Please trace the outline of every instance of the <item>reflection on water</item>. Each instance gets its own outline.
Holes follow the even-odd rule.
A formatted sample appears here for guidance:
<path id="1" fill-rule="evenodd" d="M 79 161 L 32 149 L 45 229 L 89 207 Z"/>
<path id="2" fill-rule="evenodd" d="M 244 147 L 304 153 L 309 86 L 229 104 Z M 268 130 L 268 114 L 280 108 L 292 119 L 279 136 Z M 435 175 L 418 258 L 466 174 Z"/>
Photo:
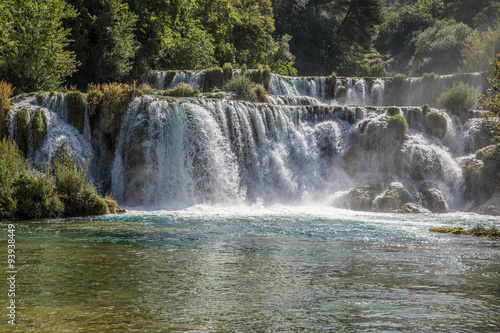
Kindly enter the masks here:
<path id="1" fill-rule="evenodd" d="M 358 332 L 369 331 L 402 332 L 491 332 L 500 331 L 500 241 L 429 233 L 429 226 L 473 226 L 478 223 L 488 225 L 499 222 L 491 218 L 465 214 L 409 216 L 395 215 L 374 215 L 327 209 L 281 207 L 261 210 L 196 207 L 181 212 L 134 212 L 120 216 L 107 216 L 90 221 L 81 219 L 19 223 L 16 235 L 18 258 L 17 329 L 21 332 L 156 332 L 177 331 L 208 332 Z M 6 292 L 1 292 L 1 304 L 6 304 Z M 6 238 L 2 237 L 2 248 L 6 249 Z M 1 277 L 5 282 L 5 271 Z"/>

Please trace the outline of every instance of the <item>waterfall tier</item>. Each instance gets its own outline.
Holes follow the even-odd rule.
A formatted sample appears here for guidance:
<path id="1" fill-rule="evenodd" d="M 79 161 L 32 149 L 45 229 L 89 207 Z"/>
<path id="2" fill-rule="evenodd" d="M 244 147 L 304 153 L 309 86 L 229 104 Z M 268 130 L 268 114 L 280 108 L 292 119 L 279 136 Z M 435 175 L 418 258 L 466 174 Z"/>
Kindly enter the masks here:
<path id="1" fill-rule="evenodd" d="M 482 163 L 473 153 L 490 143 L 481 130 L 482 118 L 472 118 L 463 123 L 457 118 L 437 109 L 424 110 L 419 107 L 342 106 L 321 103 L 325 82 L 319 79 L 307 86 L 304 82 L 292 84 L 298 95 L 270 95 L 270 104 L 208 98 L 166 99 L 150 96 L 137 97 L 121 109 L 108 112 L 103 111 L 90 115 L 86 105 L 82 126 L 76 126 L 64 94 L 58 93 L 26 98 L 14 104 L 10 116 L 10 134 L 12 138 L 26 137 L 28 144 L 25 151 L 35 166 L 41 168 L 63 149 L 70 150 L 79 160 L 90 162 L 89 176 L 102 192 L 111 192 L 123 205 L 150 207 L 176 207 L 201 203 L 221 204 L 262 203 L 296 203 L 312 202 L 352 209 L 392 211 L 402 209 L 401 204 L 406 203 L 406 208 L 435 211 L 462 210 L 478 196 L 467 172 L 474 163 Z M 28 133 L 21 133 L 16 124 L 16 114 L 25 109 L 31 119 L 39 109 L 44 113 L 47 123 L 43 140 L 35 148 L 31 126 Z M 354 79 L 345 79 L 346 85 L 358 91 L 365 102 L 383 104 L 384 85 L 377 79 L 367 88 Z M 435 129 L 427 116 L 431 113 L 442 119 L 444 127 Z M 398 117 L 405 120 L 409 127 L 407 133 L 393 126 Z M 273 75 L 269 89 L 274 92 L 281 78 Z"/>

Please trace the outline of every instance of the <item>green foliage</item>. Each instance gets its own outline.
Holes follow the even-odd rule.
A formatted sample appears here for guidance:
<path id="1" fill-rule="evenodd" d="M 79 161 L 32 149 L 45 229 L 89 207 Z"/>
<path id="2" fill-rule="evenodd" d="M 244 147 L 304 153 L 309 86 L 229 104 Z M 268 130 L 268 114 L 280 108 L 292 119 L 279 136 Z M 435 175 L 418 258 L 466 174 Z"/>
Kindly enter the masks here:
<path id="1" fill-rule="evenodd" d="M 15 127 L 14 139 L 20 150 L 26 155 L 28 151 L 29 139 L 29 134 L 30 118 L 29 113 L 27 109 L 22 109 L 17 111 L 14 117 Z"/>
<path id="2" fill-rule="evenodd" d="M 476 96 L 476 91 L 473 87 L 466 83 L 462 82 L 458 82 L 451 87 L 442 92 L 438 98 L 437 102 L 439 106 L 445 109 L 449 112 L 463 118 L 466 114 L 469 109 L 473 107 Z"/>
<path id="3" fill-rule="evenodd" d="M 435 24 L 424 31 L 416 38 L 415 51 L 409 63 L 410 72 L 414 75 L 419 75 L 425 72 L 437 72 L 442 74 L 446 74 L 455 71 L 461 58 L 461 53 L 463 42 L 473 31 L 463 23 L 457 23 L 453 21 L 437 21 Z"/>
<path id="4" fill-rule="evenodd" d="M 268 54 L 268 60 L 267 60 L 270 65 L 272 72 L 277 74 L 289 76 L 297 76 L 297 70 L 294 66 L 295 56 L 291 53 L 289 43 L 292 37 L 286 34 L 276 40 L 270 50 Z"/>
<path id="5" fill-rule="evenodd" d="M 435 112 L 428 112 L 425 117 L 425 121 L 426 129 L 427 133 L 438 138 L 443 138 L 447 130 L 447 121 L 445 117 L 441 113 Z"/>
<path id="6" fill-rule="evenodd" d="M 400 12 L 389 14 L 385 21 L 380 25 L 379 32 L 375 45 L 378 51 L 382 53 L 389 53 L 395 57 L 399 61 L 401 69 L 404 68 L 415 51 L 415 45 L 418 35 L 431 26 L 436 21 L 429 7 L 420 5 L 415 5 L 411 6 L 405 6 Z"/>
<path id="7" fill-rule="evenodd" d="M 253 89 L 255 95 L 258 101 L 263 103 L 267 103 L 269 102 L 267 96 L 266 96 L 268 93 L 264 87 L 265 86 L 263 86 L 259 84 L 255 84 L 254 88 Z"/>
<path id="8" fill-rule="evenodd" d="M 33 140 L 33 150 L 37 150 L 40 144 L 41 143 L 46 132 L 47 124 L 47 119 L 45 114 L 42 110 L 42 109 L 39 108 L 35 110 L 35 111 L 31 125 Z"/>
<path id="9" fill-rule="evenodd" d="M 403 138 L 407 132 L 408 128 L 408 124 L 404 116 L 397 114 L 398 115 L 391 116 L 388 121 L 388 124 L 387 129 L 392 132 L 395 136 L 399 140 Z"/>
<path id="10" fill-rule="evenodd" d="M 99 197 L 96 190 L 91 184 L 86 181 L 87 171 L 87 166 L 80 166 L 75 163 L 73 157 L 70 153 L 66 151 L 58 156 L 54 163 L 53 169 L 55 181 L 55 187 L 64 205 L 64 215 L 69 216 L 96 215 L 105 214 L 107 210 L 107 205 L 104 199 Z"/>
<path id="11" fill-rule="evenodd" d="M 21 91 L 51 90 L 60 86 L 68 76 L 75 72 L 77 65 L 74 53 L 66 49 L 69 43 L 69 29 L 65 29 L 62 24 L 63 20 L 71 18 L 77 14 L 74 8 L 62 0 L 41 0 L 37 1 L 31 0 L 23 1 L 7 0 L 4 4 L 2 14 L 7 13 L 4 18 L 11 21 L 6 24 L 11 28 L 2 32 L 8 43 L 3 43 L 0 53 L 0 76 L 10 82 Z"/>
<path id="12" fill-rule="evenodd" d="M 13 86 L 3 80 L 0 83 L 0 139 L 9 134 L 8 133 L 8 125 L 9 121 L 8 116 L 10 109 L 10 103 L 9 99 L 12 95 L 14 90 Z"/>
<path id="13" fill-rule="evenodd" d="M 177 31 L 170 31 L 165 35 L 161 45 L 159 68 L 178 69 L 192 69 L 197 70 L 207 68 L 215 63 L 215 59 L 214 54 L 215 50 L 213 37 L 200 27 L 191 22 Z"/>
<path id="14" fill-rule="evenodd" d="M 254 84 L 250 78 L 246 75 L 239 75 L 229 81 L 226 85 L 225 89 L 226 91 L 234 93 L 236 99 L 244 100 L 249 101 L 256 101 L 257 97 L 253 88 Z"/>
<path id="15" fill-rule="evenodd" d="M 68 22 L 73 27 L 71 37 L 74 41 L 70 46 L 71 50 L 75 52 L 78 60 L 81 64 L 79 71 L 72 77 L 71 82 L 75 83 L 81 88 L 86 87 L 88 83 L 93 82 L 103 83 L 121 80 L 128 75 L 132 67 L 132 60 L 137 48 L 133 32 L 136 17 L 121 0 L 68 0 L 67 2 L 74 6 L 78 12 L 78 16 Z"/>
<path id="16" fill-rule="evenodd" d="M 76 127 L 82 134 L 84 127 L 85 111 L 85 99 L 83 95 L 80 91 L 70 91 L 66 93 L 66 102 L 68 107 L 69 117 L 69 123 Z"/>
<path id="17" fill-rule="evenodd" d="M 16 208 L 15 215 L 20 218 L 46 218 L 57 217 L 61 215 L 63 209 L 63 205 L 56 191 L 55 193 L 53 179 L 41 173 L 26 171 L 20 174 L 19 178 L 14 181 L 13 186 L 14 188 L 12 196 L 16 203 Z"/>
<path id="18" fill-rule="evenodd" d="M 430 108 L 429 104 L 427 103 L 423 105 L 422 107 L 422 111 L 425 115 L 428 111 L 429 113 Z"/>
<path id="19" fill-rule="evenodd" d="M 476 30 L 469 36 L 467 38 L 464 43 L 464 47 L 462 51 L 463 58 L 458 69 L 462 72 L 484 71 L 489 69 L 491 60 L 496 54 L 500 53 L 500 26 L 495 30 L 489 29 L 482 32 Z"/>
<path id="20" fill-rule="evenodd" d="M 71 153 L 64 151 L 55 159 L 53 169 L 43 173 L 30 169 L 27 160 L 18 148 L 5 138 L 0 143 L 0 218 L 37 218 L 104 214 L 107 210 L 107 205 L 105 200 L 99 197 L 96 190 L 86 179 L 87 168 L 75 164 Z"/>

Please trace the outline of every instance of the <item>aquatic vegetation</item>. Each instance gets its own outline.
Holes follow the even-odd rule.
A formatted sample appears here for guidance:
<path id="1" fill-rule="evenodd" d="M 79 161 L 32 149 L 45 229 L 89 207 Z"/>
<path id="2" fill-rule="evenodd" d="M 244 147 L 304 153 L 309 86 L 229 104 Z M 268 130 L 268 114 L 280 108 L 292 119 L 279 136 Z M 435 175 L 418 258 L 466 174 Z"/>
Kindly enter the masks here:
<path id="1" fill-rule="evenodd" d="M 464 230 L 462 227 L 448 228 L 444 227 L 438 228 L 431 228 L 428 230 L 432 232 L 445 233 L 451 233 L 457 235 L 467 235 L 489 237 L 493 237 L 495 238 L 500 237 L 500 229 L 493 226 L 488 228 L 480 225 L 468 230 Z"/>

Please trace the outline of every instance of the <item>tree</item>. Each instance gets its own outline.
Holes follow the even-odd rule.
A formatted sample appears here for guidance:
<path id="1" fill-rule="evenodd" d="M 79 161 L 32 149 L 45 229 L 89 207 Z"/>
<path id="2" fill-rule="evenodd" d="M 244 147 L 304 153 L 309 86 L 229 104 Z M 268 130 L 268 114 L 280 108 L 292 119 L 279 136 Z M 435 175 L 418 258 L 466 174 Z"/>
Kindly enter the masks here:
<path id="1" fill-rule="evenodd" d="M 2 4 L 2 19 L 0 25 L 2 32 L 0 36 L 0 73 L 1 77 L 10 82 L 20 91 L 50 90 L 59 87 L 69 75 L 75 72 L 77 65 L 74 53 L 65 49 L 69 43 L 69 29 L 64 29 L 61 20 L 77 16 L 74 8 L 62 0 L 6 0 Z"/>
<path id="2" fill-rule="evenodd" d="M 411 75 L 420 75 L 433 72 L 441 74 L 448 74 L 456 71 L 461 58 L 461 52 L 463 45 L 463 41 L 472 33 L 472 29 L 463 23 L 457 23 L 454 21 L 437 21 L 434 25 L 422 32 L 416 39 L 415 45 L 416 49 L 409 63 L 409 67 Z"/>
<path id="3" fill-rule="evenodd" d="M 464 41 L 462 53 L 463 58 L 458 69 L 462 72 L 485 71 L 489 69 L 491 60 L 496 54 L 500 53 L 500 26 L 495 30 L 489 29 L 485 31 L 481 32 L 477 30 L 475 31 Z"/>
<path id="4" fill-rule="evenodd" d="M 128 5 L 123 3 L 119 0 L 68 0 L 79 12 L 77 17 L 66 23 L 73 28 L 72 35 L 73 41 L 70 46 L 77 56 L 82 65 L 71 81 L 83 88 L 90 82 L 100 83 L 105 82 L 120 81 L 128 75 L 132 67 L 132 61 L 137 48 L 133 33 L 136 16 L 128 10 Z"/>

